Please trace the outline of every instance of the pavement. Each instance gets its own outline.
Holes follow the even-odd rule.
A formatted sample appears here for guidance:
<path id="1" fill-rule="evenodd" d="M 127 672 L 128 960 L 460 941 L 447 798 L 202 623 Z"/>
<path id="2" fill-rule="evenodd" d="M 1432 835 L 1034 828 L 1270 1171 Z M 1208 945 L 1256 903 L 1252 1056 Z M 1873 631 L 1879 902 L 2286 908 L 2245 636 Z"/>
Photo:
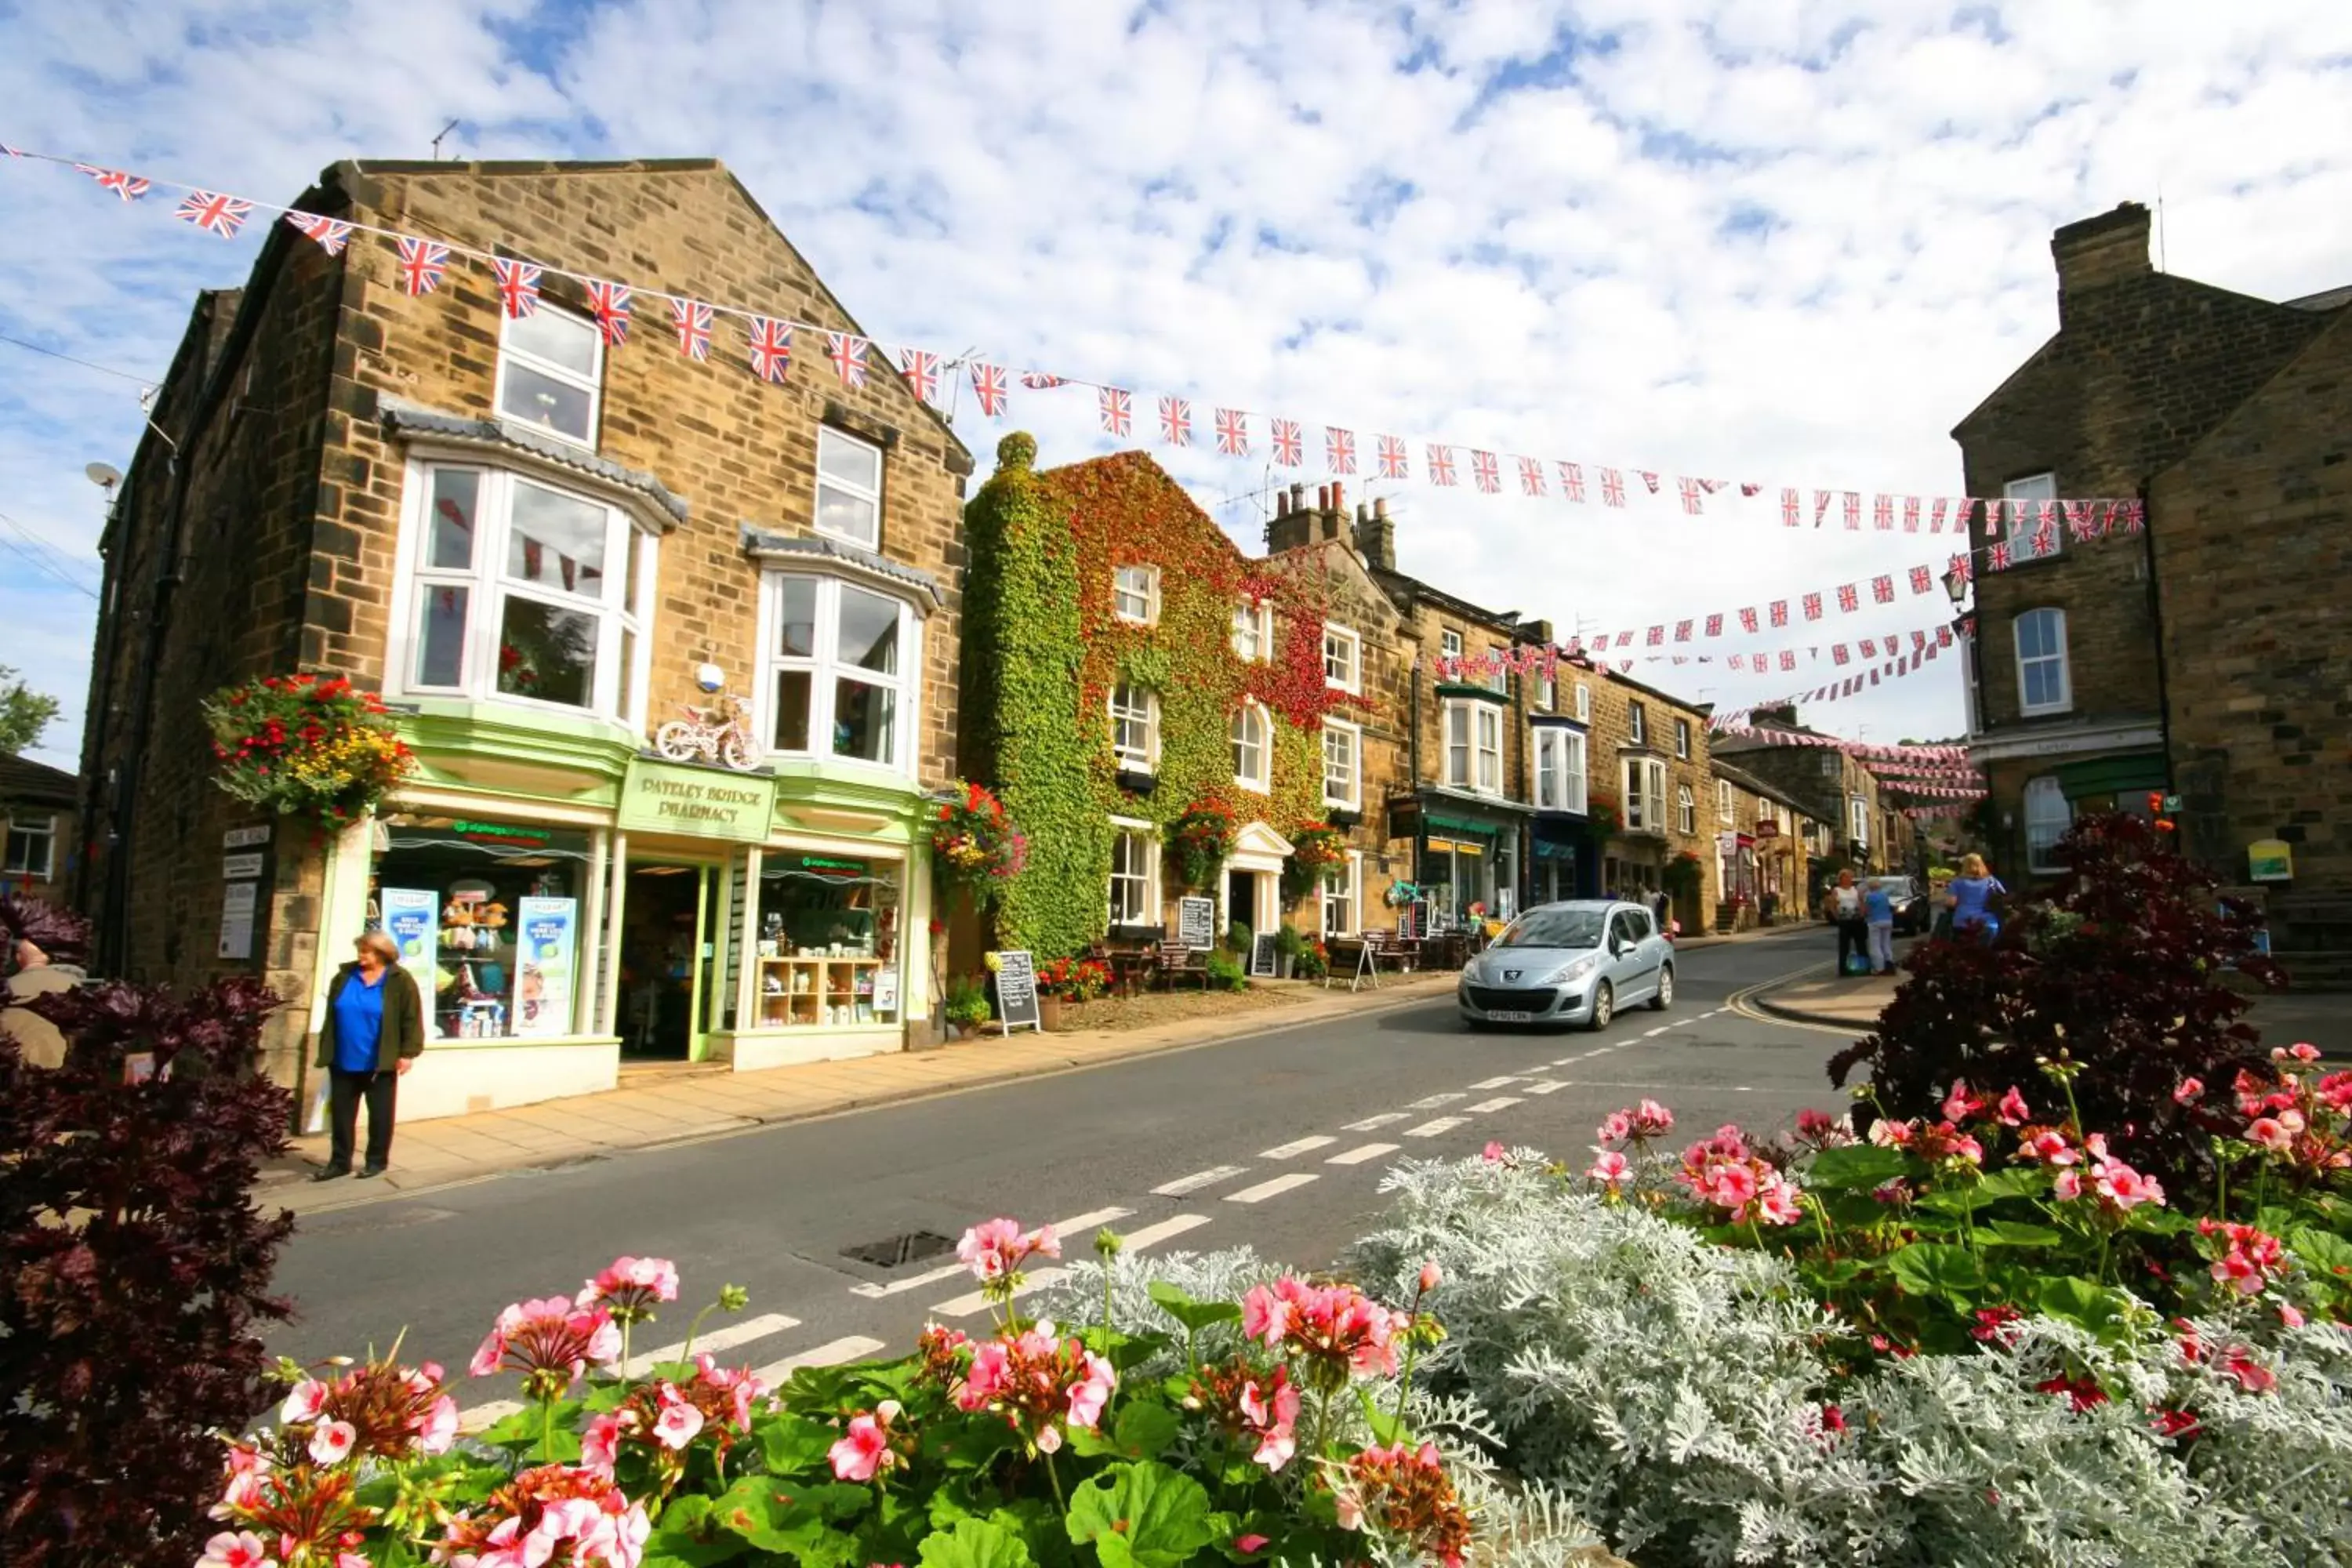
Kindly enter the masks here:
<path id="1" fill-rule="evenodd" d="M 1580 1163 L 1604 1114 L 1647 1096 L 1667 1102 L 1685 1128 L 1787 1128 L 1801 1107 L 1837 1105 L 1822 1070 L 1834 1044 L 1815 1031 L 1734 1011 L 1734 1001 L 1811 963 L 1818 946 L 1810 933 L 1684 944 L 1674 1008 L 1635 1008 L 1599 1033 L 1463 1029 L 1444 975 L 1250 1019 L 1247 1032 L 1139 1051 L 1134 1040 L 1095 1053 L 1078 1035 L 974 1046 L 971 1054 L 1036 1050 L 1038 1069 L 1027 1077 L 951 1088 L 952 1078 L 922 1081 L 916 1097 L 747 1125 L 734 1102 L 699 1107 L 715 1133 L 509 1167 L 299 1215 L 273 1281 L 298 1313 L 268 1335 L 271 1351 L 308 1362 L 403 1340 L 403 1353 L 463 1367 L 494 1314 L 512 1300 L 569 1292 L 618 1254 L 674 1258 L 686 1280 L 682 1298 L 632 1348 L 667 1351 L 723 1282 L 751 1290 L 745 1314 L 709 1320 L 698 1345 L 765 1374 L 907 1348 L 926 1320 L 979 1329 L 987 1312 L 951 1250 L 964 1227 L 994 1215 L 1055 1224 L 1077 1256 L 1098 1226 L 1118 1229 L 1136 1254 L 1246 1245 L 1303 1268 L 1327 1268 L 1383 1214 L 1382 1175 L 1409 1157 L 1474 1158 L 1490 1140 Z M 493 1418 L 515 1393 L 511 1377 L 465 1383 L 457 1392 L 469 1423 Z M 865 1079 L 893 1064 L 928 1074 L 954 1050 L 841 1064 Z"/>

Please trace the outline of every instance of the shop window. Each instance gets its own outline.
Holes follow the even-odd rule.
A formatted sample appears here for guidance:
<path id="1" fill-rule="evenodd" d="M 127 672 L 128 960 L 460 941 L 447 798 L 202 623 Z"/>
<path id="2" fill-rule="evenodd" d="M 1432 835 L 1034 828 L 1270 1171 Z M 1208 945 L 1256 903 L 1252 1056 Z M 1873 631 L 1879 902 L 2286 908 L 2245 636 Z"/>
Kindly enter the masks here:
<path id="1" fill-rule="evenodd" d="M 1361 757 L 1362 744 L 1360 729 L 1353 723 L 1327 718 L 1322 728 L 1322 748 L 1324 766 L 1322 798 L 1326 806 L 1353 811 L 1360 807 Z"/>
<path id="2" fill-rule="evenodd" d="M 870 549 L 878 549 L 884 458 L 880 447 L 828 425 L 818 427 L 815 525 L 819 531 Z"/>
<path id="3" fill-rule="evenodd" d="M 1362 854 L 1351 849 L 1330 871 L 1322 884 L 1319 916 L 1321 935 L 1327 936 L 1351 936 L 1359 933 L 1359 890 L 1361 883 Z"/>
<path id="4" fill-rule="evenodd" d="M 2071 688 L 2064 610 L 2044 606 L 2028 611 L 2017 616 L 2014 626 L 2020 709 L 2023 715 L 2065 712 L 2071 708 Z"/>
<path id="5" fill-rule="evenodd" d="M 428 1037 L 447 1039 L 562 1037 L 586 1031 L 593 1009 L 589 995 L 596 966 L 582 921 L 591 868 L 591 840 L 585 830 L 433 816 L 396 815 L 382 819 L 384 833 L 371 867 L 368 924 L 389 933 L 400 947 L 402 963 L 429 999 Z"/>
<path id="6" fill-rule="evenodd" d="M 1117 568 L 1114 574 L 1114 612 L 1118 619 L 1138 624 L 1156 624 L 1159 617 L 1160 584 L 1158 568 L 1147 565 L 1129 565 Z"/>
<path id="7" fill-rule="evenodd" d="M 1676 820 L 1678 832 L 1685 836 L 1696 835 L 1696 805 L 1693 790 L 1686 784 L 1679 784 L 1676 793 Z"/>
<path id="8" fill-rule="evenodd" d="M 2055 500 L 2058 493 L 2054 473 L 2046 472 L 2009 481 L 2003 488 L 2003 527 L 1989 530 L 1989 537 L 2010 541 L 2011 563 L 2054 557 L 2062 552 L 2064 527 L 2053 527 L 2046 535 L 2040 534 L 2041 503 Z"/>
<path id="9" fill-rule="evenodd" d="M 2022 801 L 2029 870 L 2040 874 L 2054 874 L 2064 868 L 2056 857 L 2056 846 L 2073 823 L 2073 810 L 2057 778 L 2046 775 L 2032 779 L 2024 788 Z"/>
<path id="10" fill-rule="evenodd" d="M 758 1025 L 763 1028 L 896 1026 L 901 1018 L 900 928 L 904 868 L 899 862 L 786 849 L 769 849 L 761 859 Z"/>
<path id="11" fill-rule="evenodd" d="M 1159 870 L 1160 857 L 1160 842 L 1148 823 L 1113 817 L 1112 857 L 1108 886 L 1109 923 L 1115 927 L 1140 927 L 1160 925 Z"/>
<path id="12" fill-rule="evenodd" d="M 1236 657 L 1246 662 L 1263 662 L 1271 658 L 1273 645 L 1272 612 L 1270 604 L 1244 597 L 1234 608 L 1232 647 Z"/>
<path id="13" fill-rule="evenodd" d="M 1326 686 L 1350 693 L 1360 692 L 1361 689 L 1361 639 L 1351 628 L 1327 623 L 1323 635 L 1323 658 Z"/>
<path id="14" fill-rule="evenodd" d="M 1114 750 L 1119 767 L 1126 772 L 1148 773 L 1155 770 L 1158 753 L 1158 702 L 1156 693 L 1124 681 L 1113 688 L 1109 700 Z"/>
<path id="15" fill-rule="evenodd" d="M 768 658 L 762 732 L 772 753 L 834 757 L 910 772 L 913 764 L 919 629 L 911 611 L 902 601 L 830 577 L 770 573 L 765 579 Z"/>
<path id="16" fill-rule="evenodd" d="M 412 609 L 404 622 L 408 646 L 393 662 L 408 693 L 455 693 L 477 700 L 539 703 L 596 713 L 635 728 L 642 723 L 643 662 L 650 656 L 642 633 L 651 617 L 657 541 L 615 507 L 499 469 L 425 464 L 415 468 L 411 489 L 418 509 L 403 544 L 408 554 Z"/>
<path id="17" fill-rule="evenodd" d="M 1536 759 L 1536 805 L 1538 810 L 1580 814 L 1588 809 L 1587 742 L 1584 733 L 1559 726 L 1545 726 L 1536 730 L 1533 736 Z"/>
<path id="18" fill-rule="evenodd" d="M 1271 740 L 1270 716 L 1263 705 L 1244 699 L 1234 715 L 1232 732 L 1234 780 L 1236 786 L 1261 794 L 1270 791 Z"/>
<path id="19" fill-rule="evenodd" d="M 498 364 L 497 406 L 502 416 L 567 442 L 594 448 L 604 345 L 601 331 L 588 320 L 543 304 L 532 313 L 503 321 Z"/>
<path id="20" fill-rule="evenodd" d="M 4 863 L 0 863 L 0 872 L 47 880 L 55 876 L 57 818 L 53 816 L 45 817 L 14 816 L 8 820 Z"/>

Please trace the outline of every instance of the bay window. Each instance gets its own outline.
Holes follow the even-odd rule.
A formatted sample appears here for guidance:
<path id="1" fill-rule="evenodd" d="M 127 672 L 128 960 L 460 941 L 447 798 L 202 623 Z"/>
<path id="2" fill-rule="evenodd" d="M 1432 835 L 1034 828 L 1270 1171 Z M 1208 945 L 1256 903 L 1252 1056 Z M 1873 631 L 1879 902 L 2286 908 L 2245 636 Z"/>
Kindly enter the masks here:
<path id="1" fill-rule="evenodd" d="M 1483 701 L 1449 701 L 1444 708 L 1448 785 L 1496 795 L 1502 792 L 1502 714 L 1500 709 Z"/>
<path id="2" fill-rule="evenodd" d="M 818 431 L 815 521 L 816 530 L 871 550 L 879 549 L 883 458 L 880 447 L 830 426 L 821 426 Z"/>
<path id="3" fill-rule="evenodd" d="M 1533 736 L 1536 765 L 1535 805 L 1538 810 L 1581 814 L 1588 810 L 1587 742 L 1584 733 L 1562 726 L 1548 725 L 1536 728 Z"/>
<path id="4" fill-rule="evenodd" d="M 1150 825 L 1140 821 L 1114 817 L 1108 884 L 1109 924 L 1117 928 L 1160 924 L 1159 868 L 1161 845 Z"/>
<path id="5" fill-rule="evenodd" d="M 1156 693 L 1126 681 L 1114 686 L 1109 700 L 1114 750 L 1120 768 L 1130 773 L 1150 773 L 1155 769 L 1158 752 L 1158 704 Z"/>
<path id="6" fill-rule="evenodd" d="M 656 539 L 614 505 L 499 468 L 425 462 L 410 470 L 411 521 L 403 536 L 409 607 L 398 625 L 395 685 L 404 692 L 546 704 L 593 713 L 639 727 L 649 649 L 642 634 L 652 610 Z"/>
<path id="7" fill-rule="evenodd" d="M 503 320 L 498 361 L 496 403 L 500 416 L 571 444 L 594 449 L 604 345 L 601 331 L 589 320 L 544 305 L 528 315 Z"/>
<path id="8" fill-rule="evenodd" d="M 1234 781 L 1237 786 L 1259 793 L 1270 791 L 1271 737 L 1270 716 L 1263 706 L 1245 698 L 1235 714 L 1232 731 Z"/>
<path id="9" fill-rule="evenodd" d="M 1326 806 L 1355 811 L 1360 806 L 1361 732 L 1359 727 L 1349 722 L 1326 718 L 1322 734 L 1324 773 L 1322 798 Z"/>
<path id="10" fill-rule="evenodd" d="M 1665 797 L 1665 768 L 1662 762 L 1641 758 L 1625 758 L 1622 763 L 1622 798 L 1625 829 L 1629 832 L 1642 832 L 1663 836 L 1666 833 Z"/>
<path id="11" fill-rule="evenodd" d="M 767 658 L 761 731 L 772 753 L 841 759 L 873 763 L 904 773 L 913 771 L 919 634 L 910 607 L 899 600 L 833 577 L 770 572 L 764 580 Z"/>

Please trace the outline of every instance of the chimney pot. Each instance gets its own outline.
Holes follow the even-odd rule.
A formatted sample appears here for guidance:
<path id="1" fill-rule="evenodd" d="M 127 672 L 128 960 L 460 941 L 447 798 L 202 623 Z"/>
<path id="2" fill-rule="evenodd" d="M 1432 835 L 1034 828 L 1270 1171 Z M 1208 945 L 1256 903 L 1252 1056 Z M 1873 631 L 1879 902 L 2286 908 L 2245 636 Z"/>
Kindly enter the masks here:
<path id="1" fill-rule="evenodd" d="M 2090 289 L 2150 274 L 2149 244 L 2151 223 L 2149 210 L 2140 203 L 2124 202 L 2110 212 L 2064 226 L 2053 232 L 2051 246 L 2059 279 L 2062 321 L 2071 297 Z"/>
<path id="2" fill-rule="evenodd" d="M 1276 505 L 1275 514 L 1277 518 L 1287 515 L 1289 510 L 1287 492 L 1277 486 L 1275 496 Z"/>
<path id="3" fill-rule="evenodd" d="M 1297 510 L 1304 506 L 1305 488 L 1303 481 L 1293 481 L 1289 487 L 1289 493 L 1292 509 Z"/>
<path id="4" fill-rule="evenodd" d="M 1376 520 L 1386 521 L 1389 515 L 1387 498 L 1378 498 L 1373 503 L 1373 515 Z"/>
<path id="5" fill-rule="evenodd" d="M 1344 483 L 1335 480 L 1330 487 L 1331 493 L 1330 507 L 1335 511 L 1344 511 L 1346 508 L 1345 490 Z"/>
<path id="6" fill-rule="evenodd" d="M 1317 510 L 1327 510 L 1330 506 L 1330 488 L 1328 484 L 1317 487 Z"/>

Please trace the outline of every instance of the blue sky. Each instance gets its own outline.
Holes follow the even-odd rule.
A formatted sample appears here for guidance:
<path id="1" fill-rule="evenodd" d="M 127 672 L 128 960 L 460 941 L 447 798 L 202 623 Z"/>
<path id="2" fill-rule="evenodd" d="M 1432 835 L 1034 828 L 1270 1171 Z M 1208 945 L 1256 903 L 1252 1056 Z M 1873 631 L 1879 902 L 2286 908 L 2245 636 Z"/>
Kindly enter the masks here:
<path id="1" fill-rule="evenodd" d="M 781 0 L 131 4 L 0 3 L 0 140 L 283 202 L 339 157 L 420 157 L 452 118 L 446 153 L 478 157 L 716 155 L 727 161 L 875 336 L 1059 371 L 1196 400 L 1299 418 L 1427 439 L 1662 471 L 1667 494 L 1621 510 L 1411 485 L 1391 490 L 1402 566 L 1466 597 L 1591 630 L 1735 608 L 1941 558 L 1934 541 L 1779 527 L 1779 484 L 1948 494 L 1959 478 L 1948 429 L 2055 326 L 2051 228 L 2162 190 L 2170 268 L 2252 294 L 2286 298 L 2352 281 L 2352 7 L 2326 0 L 2225 7 L 2182 0 L 2050 0 L 2029 6 L 1694 0 L 1423 4 L 790 4 Z M 162 374 L 198 289 L 242 280 L 260 229 L 227 244 L 172 221 L 161 194 L 129 208 L 54 167 L 0 162 L 0 334 L 128 373 L 113 376 L 0 344 L 0 652 L 69 710 L 41 755 L 71 765 L 87 678 L 101 503 L 82 466 L 130 461 L 142 383 Z M 1873 740 L 1958 729 L 1958 668 L 1950 660 L 1811 718 Z M 1170 464 L 1239 539 L 1256 541 L 1268 477 L 1261 423 L 1253 462 L 1193 452 Z M 1735 707 L 1830 677 L 1826 660 L 1792 677 L 1641 665 L 1642 679 Z M 1017 400 L 1049 463 L 1104 448 L 1086 393 Z M 1672 503 L 1675 473 L 1763 481 L 1765 496 L 1688 520 Z M 1938 601 L 1921 600 L 1850 626 L 1865 636 L 1930 622 Z M 961 428 L 983 454 L 996 437 L 967 404 Z"/>

